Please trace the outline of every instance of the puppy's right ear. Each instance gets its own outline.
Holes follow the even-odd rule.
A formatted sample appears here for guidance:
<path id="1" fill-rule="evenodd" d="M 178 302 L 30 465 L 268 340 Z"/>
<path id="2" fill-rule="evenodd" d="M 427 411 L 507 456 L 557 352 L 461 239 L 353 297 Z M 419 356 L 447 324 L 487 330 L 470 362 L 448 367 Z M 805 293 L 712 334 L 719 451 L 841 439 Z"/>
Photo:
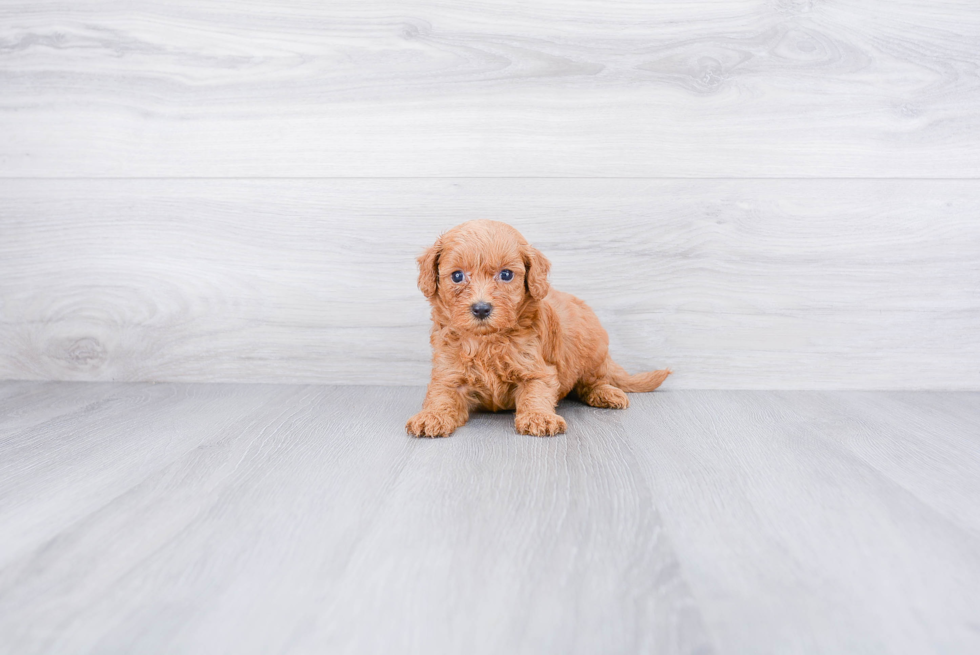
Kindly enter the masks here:
<path id="1" fill-rule="evenodd" d="M 427 298 L 431 298 L 435 296 L 438 288 L 438 262 L 442 249 L 441 236 L 436 242 L 421 255 L 417 260 L 419 268 L 418 287 Z"/>

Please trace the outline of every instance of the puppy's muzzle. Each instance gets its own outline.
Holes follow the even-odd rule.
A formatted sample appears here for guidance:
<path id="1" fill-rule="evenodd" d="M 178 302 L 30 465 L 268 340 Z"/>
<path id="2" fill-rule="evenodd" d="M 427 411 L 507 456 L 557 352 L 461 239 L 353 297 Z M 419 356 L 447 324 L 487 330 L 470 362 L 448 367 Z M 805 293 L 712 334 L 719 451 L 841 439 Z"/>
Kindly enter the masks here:
<path id="1" fill-rule="evenodd" d="M 493 309 L 491 304 L 486 302 L 478 302 L 471 305 L 471 313 L 479 320 L 484 320 L 491 315 Z"/>

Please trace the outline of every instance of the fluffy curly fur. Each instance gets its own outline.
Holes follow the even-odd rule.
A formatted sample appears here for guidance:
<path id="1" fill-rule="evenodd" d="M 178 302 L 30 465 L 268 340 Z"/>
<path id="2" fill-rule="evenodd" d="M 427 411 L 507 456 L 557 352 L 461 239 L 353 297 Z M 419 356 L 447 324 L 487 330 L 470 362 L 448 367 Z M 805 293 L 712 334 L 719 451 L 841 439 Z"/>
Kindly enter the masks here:
<path id="1" fill-rule="evenodd" d="M 608 335 L 591 309 L 576 297 L 550 288 L 548 278 L 550 262 L 512 227 L 497 221 L 479 220 L 463 223 L 441 236 L 419 259 L 419 288 L 432 304 L 432 330 L 433 368 L 422 410 L 407 422 L 409 434 L 428 437 L 448 436 L 467 421 L 470 411 L 484 409 L 493 411 L 516 409 L 515 428 L 524 435 L 551 436 L 566 431 L 566 421 L 554 412 L 558 401 L 573 390 L 583 402 L 595 407 L 623 409 L 630 404 L 625 392 L 654 391 L 671 372 L 665 369 L 630 376 L 608 356 Z M 492 309 L 487 317 L 480 319 L 472 308 L 479 303 L 489 303 Z M 462 273 L 462 281 L 454 282 L 453 273 Z M 505 269 L 512 272 L 513 278 L 506 281 Z"/>

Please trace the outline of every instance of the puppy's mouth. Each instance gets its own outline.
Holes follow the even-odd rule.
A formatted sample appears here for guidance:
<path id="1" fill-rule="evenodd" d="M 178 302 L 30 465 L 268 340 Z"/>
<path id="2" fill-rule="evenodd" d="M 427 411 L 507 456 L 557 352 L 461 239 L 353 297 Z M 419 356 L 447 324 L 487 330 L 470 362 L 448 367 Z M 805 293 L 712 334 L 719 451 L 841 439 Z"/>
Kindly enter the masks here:
<path id="1" fill-rule="evenodd" d="M 471 315 L 455 322 L 456 326 L 462 331 L 471 334 L 483 336 L 499 332 L 502 328 L 497 321 L 490 317 L 482 319 L 477 318 Z"/>
<path id="2" fill-rule="evenodd" d="M 472 330 L 477 334 L 483 335 L 492 333 L 497 331 L 497 327 L 489 321 L 485 319 L 476 321 L 473 323 Z"/>

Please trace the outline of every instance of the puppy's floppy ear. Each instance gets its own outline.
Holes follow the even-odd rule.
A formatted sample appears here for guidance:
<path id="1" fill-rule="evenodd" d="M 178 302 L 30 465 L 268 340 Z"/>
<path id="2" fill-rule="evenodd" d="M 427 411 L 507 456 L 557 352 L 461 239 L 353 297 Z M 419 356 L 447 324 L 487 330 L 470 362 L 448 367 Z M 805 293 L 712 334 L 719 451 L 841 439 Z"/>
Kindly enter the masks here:
<path id="1" fill-rule="evenodd" d="M 523 249 L 523 257 L 526 270 L 525 275 L 525 286 L 528 293 L 536 300 L 542 300 L 547 294 L 550 287 L 547 277 L 551 266 L 550 262 L 542 253 L 532 246 L 526 245 Z"/>
<path id="2" fill-rule="evenodd" d="M 432 298 L 436 294 L 438 286 L 438 263 L 442 248 L 441 236 L 436 242 L 417 258 L 419 268 L 418 287 L 427 298 Z"/>

